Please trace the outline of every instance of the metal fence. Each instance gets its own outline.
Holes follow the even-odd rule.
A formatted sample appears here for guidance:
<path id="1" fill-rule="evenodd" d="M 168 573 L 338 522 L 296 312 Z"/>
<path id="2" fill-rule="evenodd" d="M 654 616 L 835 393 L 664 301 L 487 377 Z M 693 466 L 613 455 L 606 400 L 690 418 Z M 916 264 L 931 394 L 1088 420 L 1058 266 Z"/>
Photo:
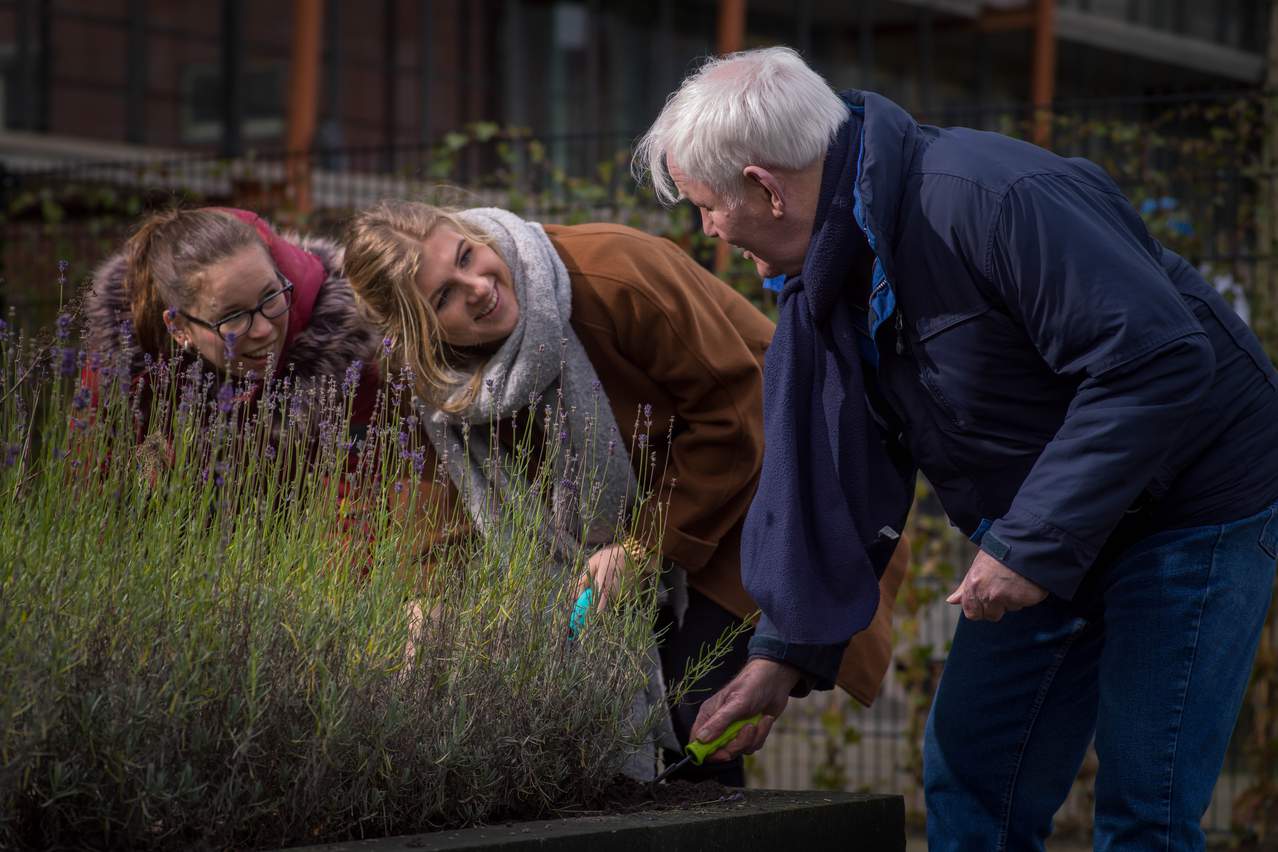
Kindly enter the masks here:
<path id="1" fill-rule="evenodd" d="M 672 236 L 709 265 L 715 256 L 693 232 L 697 220 L 690 210 L 663 211 L 635 187 L 628 173 L 628 137 L 582 136 L 540 140 L 505 133 L 495 126 L 476 126 L 431 146 L 313 151 L 300 158 L 268 153 L 232 160 L 203 157 L 162 157 L 124 162 L 58 162 L 37 152 L 5 158 L 0 178 L 0 299 L 30 325 L 49 321 L 104 255 L 118 246 L 143 210 L 175 202 L 249 207 L 285 226 L 334 234 L 350 211 L 384 197 L 417 198 L 464 205 L 497 204 L 542 221 L 622 221 Z M 1141 98 L 1059 105 L 1049 117 L 1053 147 L 1062 154 L 1087 156 L 1105 167 L 1129 195 L 1155 235 L 1197 264 L 1262 336 L 1271 354 L 1278 353 L 1278 280 L 1271 251 L 1278 228 L 1278 195 L 1275 191 L 1273 97 L 1259 93 L 1230 92 L 1190 98 Z M 918 694 L 907 691 L 893 672 L 873 709 L 859 711 L 837 693 L 798 701 L 774 729 L 773 740 L 750 766 L 755 783 L 776 787 L 838 787 L 901 792 L 914 813 L 922 810 L 922 796 L 912 764 L 919 732 L 909 724 Z M 1205 823 L 1213 832 L 1231 828 L 1231 804 L 1250 779 L 1245 713 Z M 1031 108 L 998 106 L 925 117 L 937 124 L 965 124 L 1026 136 L 1043 117 Z M 938 602 L 919 615 L 918 635 L 903 641 L 902 653 L 929 645 L 938 674 L 957 618 L 955 609 Z M 1090 826 L 1090 760 L 1057 823 L 1084 831 Z M 725 273 L 745 292 L 760 292 L 741 264 Z M 68 283 L 59 283 L 58 260 L 69 262 Z M 964 567 L 967 553 L 956 543 L 955 561 Z M 305 176 L 305 200 L 298 197 L 297 174 Z"/>

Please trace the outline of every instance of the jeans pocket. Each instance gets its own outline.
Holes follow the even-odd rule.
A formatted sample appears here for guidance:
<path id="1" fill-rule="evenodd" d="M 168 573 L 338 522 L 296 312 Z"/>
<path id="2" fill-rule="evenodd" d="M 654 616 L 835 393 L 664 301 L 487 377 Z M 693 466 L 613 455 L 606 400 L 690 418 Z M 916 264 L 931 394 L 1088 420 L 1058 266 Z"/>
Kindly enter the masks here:
<path id="1" fill-rule="evenodd" d="M 1278 505 L 1269 510 L 1268 517 L 1261 531 L 1258 544 L 1263 551 L 1272 559 L 1278 559 Z"/>

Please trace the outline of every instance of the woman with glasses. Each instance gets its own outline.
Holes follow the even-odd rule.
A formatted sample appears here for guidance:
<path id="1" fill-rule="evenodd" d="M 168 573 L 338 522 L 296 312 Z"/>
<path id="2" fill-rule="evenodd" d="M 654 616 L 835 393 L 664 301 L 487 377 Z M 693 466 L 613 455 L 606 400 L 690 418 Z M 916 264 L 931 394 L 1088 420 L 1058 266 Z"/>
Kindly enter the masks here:
<path id="1" fill-rule="evenodd" d="M 358 312 L 352 290 L 341 270 L 341 247 L 321 238 L 284 238 L 253 212 L 227 208 L 158 211 L 143 221 L 121 251 L 100 265 L 85 304 L 87 347 L 103 356 L 131 347 L 131 376 L 139 377 L 147 364 L 178 350 L 186 358 L 201 360 L 210 370 L 252 383 L 271 368 L 277 376 L 289 375 L 300 385 L 325 377 L 344 382 L 352 366 L 360 374 L 352 425 L 367 421 L 377 389 L 375 330 Z M 90 372 L 86 382 L 93 387 L 97 378 Z"/>

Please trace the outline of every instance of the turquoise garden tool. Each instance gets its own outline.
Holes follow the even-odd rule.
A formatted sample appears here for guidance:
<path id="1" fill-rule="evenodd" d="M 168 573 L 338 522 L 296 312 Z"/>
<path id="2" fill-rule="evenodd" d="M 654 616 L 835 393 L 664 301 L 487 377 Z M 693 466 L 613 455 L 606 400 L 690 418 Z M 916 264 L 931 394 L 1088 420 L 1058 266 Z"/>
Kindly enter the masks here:
<path id="1" fill-rule="evenodd" d="M 580 593 L 575 603 L 570 617 L 569 628 L 569 639 L 576 639 L 580 633 L 593 603 L 593 592 L 592 588 L 587 588 Z"/>
<path id="2" fill-rule="evenodd" d="M 651 783 L 655 785 L 676 771 L 690 763 L 699 767 L 708 757 L 733 740 L 745 725 L 756 725 L 762 720 L 762 713 L 758 713 L 750 717 L 733 722 L 719 737 L 709 743 L 705 743 L 695 740 L 689 743 L 685 748 L 686 757 L 668 767 L 655 778 Z"/>

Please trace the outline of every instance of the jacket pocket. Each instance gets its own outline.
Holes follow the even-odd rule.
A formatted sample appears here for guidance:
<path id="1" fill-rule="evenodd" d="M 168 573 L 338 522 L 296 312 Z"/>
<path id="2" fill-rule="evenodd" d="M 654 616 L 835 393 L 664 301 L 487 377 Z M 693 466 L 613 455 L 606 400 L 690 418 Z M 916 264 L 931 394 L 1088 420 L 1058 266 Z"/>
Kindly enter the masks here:
<path id="1" fill-rule="evenodd" d="M 916 324 L 916 331 L 920 344 L 949 329 L 980 316 L 991 310 L 992 306 L 986 304 L 964 311 L 954 313 L 938 315 L 919 320 Z"/>
<path id="2" fill-rule="evenodd" d="M 937 407 L 943 412 L 953 426 L 961 429 L 967 426 L 967 418 L 963 415 L 961 407 L 953 403 L 942 379 L 942 361 L 946 359 L 944 352 L 947 348 L 947 332 L 956 332 L 962 326 L 981 317 L 990 311 L 990 305 L 983 305 L 966 311 L 937 315 L 918 320 L 915 324 L 920 381 Z"/>

